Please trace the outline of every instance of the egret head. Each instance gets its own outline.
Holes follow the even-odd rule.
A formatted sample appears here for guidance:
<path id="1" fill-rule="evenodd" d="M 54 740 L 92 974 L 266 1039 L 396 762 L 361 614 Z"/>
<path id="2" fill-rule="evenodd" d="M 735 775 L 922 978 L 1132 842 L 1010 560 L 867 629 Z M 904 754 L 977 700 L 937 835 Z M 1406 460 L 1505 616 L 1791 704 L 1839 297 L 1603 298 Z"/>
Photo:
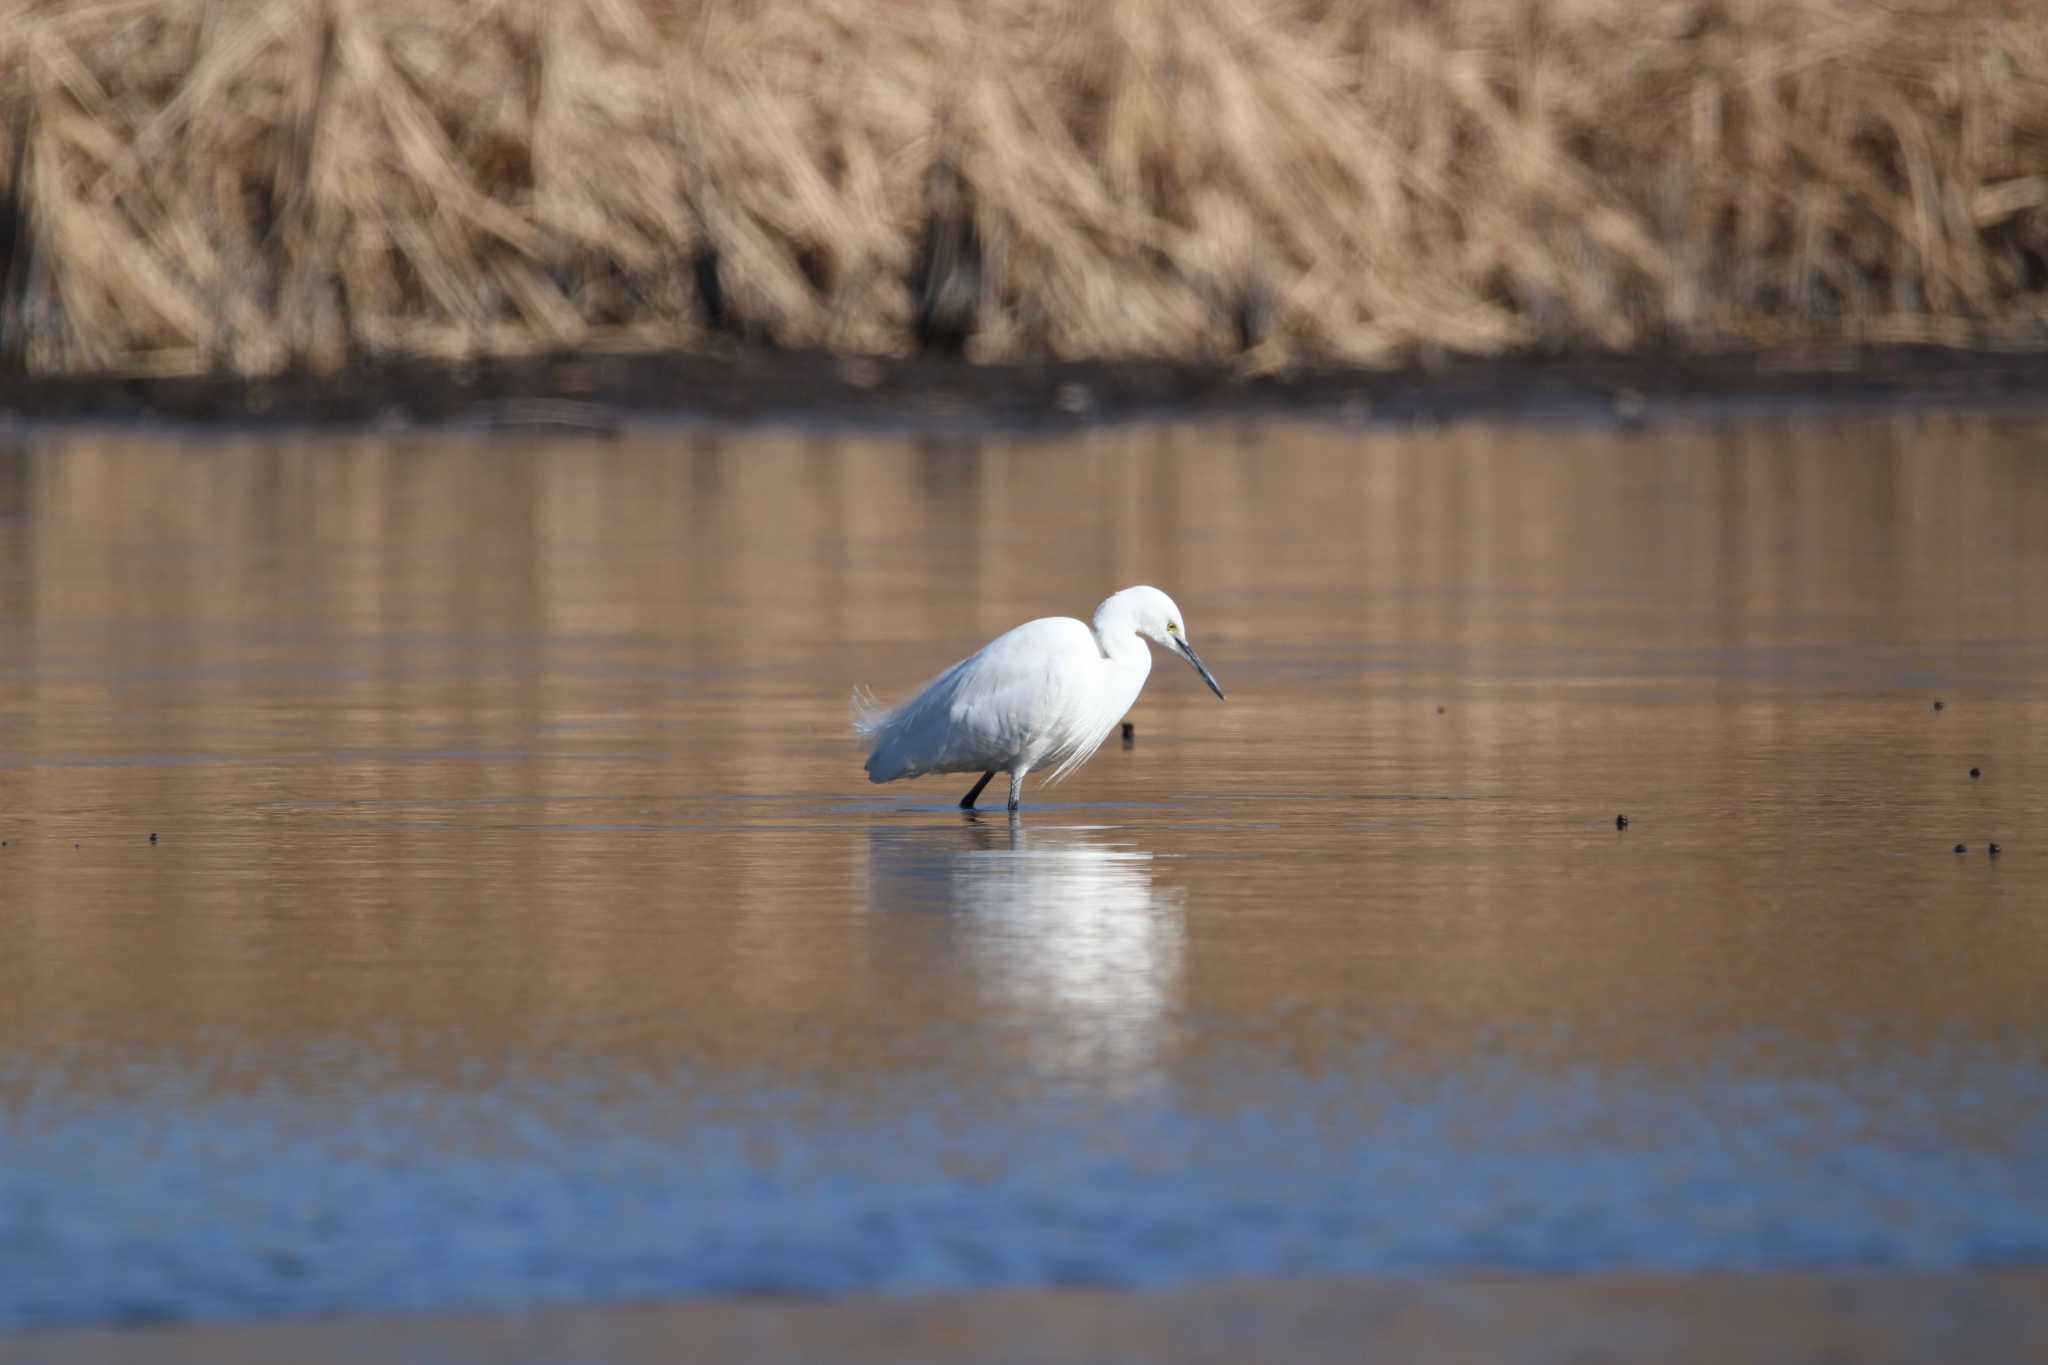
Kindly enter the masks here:
<path id="1" fill-rule="evenodd" d="M 1220 700 L 1224 698 L 1223 691 L 1189 642 L 1186 622 L 1178 607 L 1166 593 L 1151 586 L 1139 586 L 1121 590 L 1105 601 L 1096 613 L 1095 624 L 1098 634 L 1115 629 L 1130 629 L 1186 659 Z"/>

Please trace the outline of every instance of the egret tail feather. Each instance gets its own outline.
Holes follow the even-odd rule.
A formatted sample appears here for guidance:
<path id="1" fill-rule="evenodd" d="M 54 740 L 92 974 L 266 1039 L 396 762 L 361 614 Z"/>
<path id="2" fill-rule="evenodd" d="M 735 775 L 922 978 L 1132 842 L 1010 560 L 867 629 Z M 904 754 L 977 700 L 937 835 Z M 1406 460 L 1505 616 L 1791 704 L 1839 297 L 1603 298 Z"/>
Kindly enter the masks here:
<path id="1" fill-rule="evenodd" d="M 851 701 L 851 728 L 855 737 L 865 739 L 871 737 L 886 725 L 894 714 L 894 709 L 885 705 L 866 686 L 857 686 L 853 689 Z"/>

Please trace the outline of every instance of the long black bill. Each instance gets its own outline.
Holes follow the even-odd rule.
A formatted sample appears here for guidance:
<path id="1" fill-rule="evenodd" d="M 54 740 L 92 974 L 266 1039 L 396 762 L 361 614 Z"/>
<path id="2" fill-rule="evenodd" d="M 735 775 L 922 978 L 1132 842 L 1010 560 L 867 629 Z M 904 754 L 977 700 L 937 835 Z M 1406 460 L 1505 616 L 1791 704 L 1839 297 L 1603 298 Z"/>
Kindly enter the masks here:
<path id="1" fill-rule="evenodd" d="M 1225 699 L 1224 692 L 1191 645 L 1184 639 L 1178 642 L 1181 651 L 1198 672 L 1204 681 L 1219 699 Z"/>

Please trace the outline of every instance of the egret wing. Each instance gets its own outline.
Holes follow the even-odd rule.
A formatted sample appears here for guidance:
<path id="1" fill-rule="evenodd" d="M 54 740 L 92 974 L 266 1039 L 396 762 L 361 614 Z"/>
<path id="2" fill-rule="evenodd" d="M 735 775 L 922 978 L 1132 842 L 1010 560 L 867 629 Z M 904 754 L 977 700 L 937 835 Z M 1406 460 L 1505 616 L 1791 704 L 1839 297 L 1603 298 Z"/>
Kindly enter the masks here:
<path id="1" fill-rule="evenodd" d="M 944 672 L 894 711 L 857 710 L 856 730 L 876 738 L 867 766 L 872 781 L 885 781 L 924 773 L 1005 768 L 1020 758 L 1030 762 L 1071 748 L 1083 671 L 1100 657 L 1090 628 L 1071 618 L 1045 618 L 1015 628 Z"/>
<path id="2" fill-rule="evenodd" d="M 1034 764 L 1069 747 L 1081 696 L 1101 660 L 1091 630 L 1071 618 L 1048 618 L 1025 624 L 1004 635 L 969 660 L 951 700 L 950 717 L 963 748 L 978 763 L 992 758 L 1003 763 L 1021 757 Z"/>

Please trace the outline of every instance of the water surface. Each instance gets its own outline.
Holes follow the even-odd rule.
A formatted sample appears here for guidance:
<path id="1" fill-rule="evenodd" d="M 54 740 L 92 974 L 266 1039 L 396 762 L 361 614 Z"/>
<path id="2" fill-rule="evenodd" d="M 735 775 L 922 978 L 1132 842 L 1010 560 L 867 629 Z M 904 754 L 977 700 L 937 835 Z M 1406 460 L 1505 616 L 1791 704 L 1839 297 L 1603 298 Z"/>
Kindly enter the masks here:
<path id="1" fill-rule="evenodd" d="M 1228 1274 L 1991 1265 L 2048 1258 L 2048 471 L 2040 422 L 1946 418 L 1648 430 L 1129 428 L 1055 441 L 944 442 L 658 430 L 611 442 L 450 436 L 158 442 L 92 433 L 41 435 L 0 451 L 0 1326 L 717 1293 L 1186 1281 Z M 845 725 L 855 683 L 893 698 L 1007 626 L 1149 580 L 1174 593 L 1229 702 L 1164 657 L 1118 745 L 1012 818 L 954 811 L 965 778 L 869 788 Z"/>

